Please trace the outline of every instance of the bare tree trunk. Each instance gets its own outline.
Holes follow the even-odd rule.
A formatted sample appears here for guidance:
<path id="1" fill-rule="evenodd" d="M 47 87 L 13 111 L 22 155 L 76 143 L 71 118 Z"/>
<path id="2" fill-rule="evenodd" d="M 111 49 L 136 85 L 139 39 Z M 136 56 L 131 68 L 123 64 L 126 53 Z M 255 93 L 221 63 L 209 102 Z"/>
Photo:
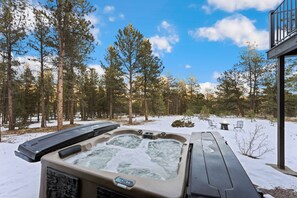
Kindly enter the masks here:
<path id="1" fill-rule="evenodd" d="M 113 92 L 111 89 L 110 93 L 111 91 L 109 98 L 110 96 L 109 105 L 109 119 L 112 120 L 113 118 Z"/>
<path id="2" fill-rule="evenodd" d="M 58 69 L 58 90 L 57 105 L 58 127 L 57 125 L 58 130 L 61 130 L 63 126 L 63 64 L 65 53 L 64 31 L 64 28 L 63 23 L 67 23 L 65 21 L 63 22 L 62 18 L 61 13 L 59 13 L 58 20 L 58 32 L 59 46 L 59 50 Z M 63 6 L 61 0 L 59 0 L 58 6 Z"/>
<path id="3" fill-rule="evenodd" d="M 63 2 L 62 0 L 58 0 L 57 3 L 58 9 L 60 9 L 57 16 L 58 32 L 59 53 L 58 62 L 58 85 L 57 92 L 58 90 L 57 103 L 57 122 L 58 120 L 57 126 L 58 130 L 61 130 L 63 126 L 63 65 L 65 53 L 65 39 L 64 41 L 65 34 L 65 30 L 66 30 L 65 26 L 67 23 L 67 17 L 63 18 L 62 14 L 64 7 Z"/>
<path id="4" fill-rule="evenodd" d="M 46 127 L 46 122 L 45 105 L 45 100 L 44 83 L 44 70 L 43 53 L 43 49 L 41 44 L 40 62 L 41 60 L 41 71 L 40 78 L 41 76 L 40 83 L 40 88 L 41 96 L 40 100 L 41 102 L 41 128 Z"/>
<path id="5" fill-rule="evenodd" d="M 37 109 L 37 123 L 41 122 L 40 121 L 40 102 L 38 102 Z"/>
<path id="6" fill-rule="evenodd" d="M 130 69 L 130 73 L 129 84 L 129 103 L 128 101 L 129 105 L 128 103 L 129 113 L 129 124 L 132 124 L 132 111 L 133 113 L 132 108 L 132 93 L 133 95 L 132 90 L 132 69 Z"/>
<path id="7" fill-rule="evenodd" d="M 253 109 L 254 113 L 257 113 L 256 102 L 256 96 L 257 82 L 257 74 L 255 70 L 254 72 L 253 87 Z"/>
<path id="8" fill-rule="evenodd" d="M 1 124 L 7 123 L 7 81 L 6 83 L 5 79 L 3 79 L 3 90 L 2 95 L 3 93 L 3 100 L 2 98 L 3 103 L 0 105 L 4 105 L 1 107 L 3 107 L 2 112 L 2 122 Z"/>
<path id="9" fill-rule="evenodd" d="M 167 105 L 167 115 L 170 115 L 170 102 L 168 98 Z"/>
<path id="10" fill-rule="evenodd" d="M 147 95 L 147 81 L 145 78 L 144 89 L 144 111 L 145 121 L 148 121 L 148 110 Z"/>
<path id="11" fill-rule="evenodd" d="M 83 109 L 81 99 L 80 100 L 80 109 L 81 121 L 83 121 Z"/>
<path id="12" fill-rule="evenodd" d="M 70 119 L 69 114 L 70 116 L 70 100 L 71 100 L 69 96 L 68 98 L 64 99 L 67 101 L 63 103 L 64 120 L 66 121 L 69 121 Z"/>
<path id="13" fill-rule="evenodd" d="M 74 124 L 74 119 L 75 115 L 74 115 L 75 113 L 74 108 L 75 104 L 74 106 L 75 98 L 74 89 L 75 79 L 73 66 L 71 65 L 70 69 L 72 78 L 71 80 L 70 95 L 71 96 L 70 101 L 70 109 L 69 114 L 70 120 L 70 124 Z"/>
<path id="14" fill-rule="evenodd" d="M 70 116 L 69 114 L 70 118 L 70 124 L 74 124 L 74 101 L 73 97 L 70 101 Z"/>
<path id="15" fill-rule="evenodd" d="M 80 104 L 81 112 L 81 120 L 83 121 L 87 120 L 86 117 L 86 108 L 83 104 L 83 102 L 82 100 Z"/>
<path id="16" fill-rule="evenodd" d="M 129 107 L 128 105 L 129 109 L 129 124 L 132 124 L 132 96 L 133 95 L 129 94 Z"/>
<path id="17" fill-rule="evenodd" d="M 253 104 L 253 100 L 252 87 L 253 89 L 252 83 L 253 85 L 252 80 L 252 70 L 251 61 L 249 59 L 249 69 L 248 73 L 249 71 L 249 77 L 248 75 L 249 81 L 249 93 L 250 107 L 250 111 L 251 109 L 254 113 Z"/>
<path id="18" fill-rule="evenodd" d="M 8 77 L 7 81 L 8 97 L 8 116 L 9 126 L 9 130 L 14 130 L 14 125 L 13 108 L 13 99 L 12 92 L 13 94 L 12 79 L 12 59 L 11 50 L 11 46 L 9 46 L 8 49 L 8 64 L 7 73 Z M 7 42 L 10 43 L 10 41 Z"/>
<path id="19" fill-rule="evenodd" d="M 145 117 L 145 121 L 148 121 L 148 106 L 146 96 L 145 97 L 144 101 L 145 111 L 144 110 Z"/>
<path id="20" fill-rule="evenodd" d="M 60 47 L 58 69 L 58 95 L 57 106 L 58 126 L 58 130 L 61 130 L 63 126 L 63 66 L 64 48 L 61 46 L 63 45 L 61 42 Z"/>

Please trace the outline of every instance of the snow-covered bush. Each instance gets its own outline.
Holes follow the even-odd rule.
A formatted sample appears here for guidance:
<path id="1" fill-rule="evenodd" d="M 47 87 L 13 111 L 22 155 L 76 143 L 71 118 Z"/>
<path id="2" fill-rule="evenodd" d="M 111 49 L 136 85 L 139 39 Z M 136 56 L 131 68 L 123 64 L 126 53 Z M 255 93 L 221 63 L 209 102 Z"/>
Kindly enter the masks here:
<path id="1" fill-rule="evenodd" d="M 269 148 L 267 143 L 268 137 L 263 131 L 262 133 L 263 126 L 261 125 L 256 125 L 254 131 L 249 131 L 248 134 L 241 132 L 235 134 L 236 142 L 240 151 L 240 153 L 246 156 L 257 159 L 264 155 L 266 153 L 273 150 L 274 149 Z"/>
<path id="2" fill-rule="evenodd" d="M 194 127 L 194 123 L 190 120 L 188 120 L 184 118 L 180 120 L 176 120 L 170 125 L 173 127 Z"/>

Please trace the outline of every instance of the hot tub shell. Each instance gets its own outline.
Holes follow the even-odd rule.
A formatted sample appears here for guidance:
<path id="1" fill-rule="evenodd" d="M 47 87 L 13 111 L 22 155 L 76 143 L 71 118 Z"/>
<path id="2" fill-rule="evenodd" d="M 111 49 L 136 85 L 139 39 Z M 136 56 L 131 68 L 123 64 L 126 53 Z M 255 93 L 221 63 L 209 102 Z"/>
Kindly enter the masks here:
<path id="1" fill-rule="evenodd" d="M 189 136 L 185 135 L 167 134 L 151 131 L 149 133 L 153 134 L 152 139 L 175 139 L 183 143 L 180 159 L 178 166 L 178 172 L 176 178 L 165 180 L 161 180 L 146 178 L 130 175 L 86 168 L 65 162 L 68 157 L 61 159 L 59 153 L 62 149 L 53 152 L 46 155 L 41 158 L 42 169 L 41 170 L 41 176 L 40 197 L 52 197 L 58 193 L 65 193 L 65 191 L 61 192 L 58 192 L 59 190 L 75 183 L 66 193 L 80 197 L 86 197 L 90 198 L 95 197 L 111 197 L 112 195 L 117 197 L 121 196 L 136 197 L 183 197 L 185 193 L 185 189 L 187 178 L 187 164 L 189 145 Z M 117 135 L 126 134 L 132 134 L 142 136 L 137 130 L 117 129 L 84 141 L 71 146 L 71 147 L 80 145 L 82 152 L 87 151 L 98 144 L 104 142 Z M 131 187 L 124 185 L 120 185 L 115 181 L 118 177 L 133 181 L 134 185 Z M 49 186 L 48 183 L 52 184 L 51 180 L 55 180 L 57 186 Z M 58 182 L 59 178 L 64 181 Z M 79 188 L 74 187 L 79 184 Z M 147 133 L 148 131 L 144 131 L 142 133 Z"/>
<path id="2" fill-rule="evenodd" d="M 134 130 L 121 128 L 117 129 L 120 125 L 109 122 L 98 122 L 65 130 L 30 140 L 20 145 L 15 153 L 19 157 L 29 162 L 35 162 L 41 160 L 41 166 L 40 198 L 73 197 L 91 197 L 114 197 L 118 198 L 135 197 L 186 197 L 223 198 L 257 198 L 261 197 L 226 141 L 218 132 L 194 132 L 189 135 L 177 134 L 173 134 L 162 132 Z M 88 151 L 97 144 L 107 141 L 113 137 L 123 134 L 128 134 L 141 135 L 145 138 L 152 139 L 174 139 L 182 142 L 182 148 L 178 165 L 177 176 L 171 179 L 165 180 L 158 180 L 123 174 L 83 167 L 69 163 L 65 161 L 76 153 L 81 152 Z"/>

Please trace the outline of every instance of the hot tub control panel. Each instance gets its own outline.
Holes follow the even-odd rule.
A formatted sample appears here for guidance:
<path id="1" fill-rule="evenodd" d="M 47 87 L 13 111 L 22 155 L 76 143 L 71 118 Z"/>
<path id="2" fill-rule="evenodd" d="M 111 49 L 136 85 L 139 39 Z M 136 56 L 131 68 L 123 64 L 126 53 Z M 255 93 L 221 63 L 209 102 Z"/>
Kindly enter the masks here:
<path id="1" fill-rule="evenodd" d="M 117 186 L 118 186 L 122 188 L 128 188 L 126 187 L 130 188 L 134 186 L 135 182 L 136 181 L 131 180 L 121 177 L 116 177 L 114 180 Z"/>

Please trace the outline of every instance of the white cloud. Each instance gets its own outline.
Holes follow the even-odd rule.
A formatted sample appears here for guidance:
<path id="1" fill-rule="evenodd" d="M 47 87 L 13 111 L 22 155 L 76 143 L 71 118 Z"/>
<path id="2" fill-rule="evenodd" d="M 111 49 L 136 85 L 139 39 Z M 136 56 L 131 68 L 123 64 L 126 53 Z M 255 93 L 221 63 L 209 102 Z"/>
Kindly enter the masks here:
<path id="1" fill-rule="evenodd" d="M 174 27 L 166 21 L 162 21 L 161 25 L 159 26 L 158 27 L 158 32 L 164 36 L 156 35 L 150 38 L 149 39 L 152 45 L 153 51 L 156 56 L 160 56 L 164 54 L 165 53 L 171 53 L 173 45 L 179 42 L 179 37 Z"/>
<path id="2" fill-rule="evenodd" d="M 92 14 L 85 16 L 85 19 L 91 22 L 91 24 L 95 27 L 90 30 L 90 31 L 92 34 L 95 40 L 98 44 L 101 44 L 101 42 L 99 38 L 100 36 L 100 30 L 98 26 L 100 23 L 101 22 L 99 18 L 94 15 L 96 14 Z"/>
<path id="3" fill-rule="evenodd" d="M 88 66 L 91 68 L 94 68 L 99 75 L 103 75 L 105 72 L 103 68 L 102 69 L 101 65 L 96 64 L 92 64 Z"/>
<path id="4" fill-rule="evenodd" d="M 201 38 L 206 38 L 210 41 L 222 41 L 228 39 L 232 40 L 236 45 L 240 47 L 247 46 L 248 42 L 256 44 L 258 49 L 263 50 L 268 49 L 269 45 L 269 32 L 265 30 L 257 30 L 254 25 L 254 21 L 252 21 L 246 17 L 242 15 L 237 14 L 230 17 L 225 18 L 216 22 L 213 27 L 204 27 L 198 28 L 194 30 L 189 31 L 189 33 L 192 37 L 196 39 Z"/>
<path id="5" fill-rule="evenodd" d="M 124 20 L 125 19 L 125 15 L 123 14 L 121 14 L 119 15 L 120 19 Z"/>
<path id="6" fill-rule="evenodd" d="M 210 14 L 212 11 L 210 7 L 211 6 L 204 5 L 200 8 L 203 8 L 201 9 L 205 11 L 205 13 Z"/>
<path id="7" fill-rule="evenodd" d="M 171 53 L 172 51 L 172 44 L 176 44 L 174 43 L 178 42 L 178 38 L 173 36 L 165 36 L 159 37 L 161 36 L 157 35 L 155 36 L 154 36 L 149 39 L 152 45 L 154 53 L 159 56 L 165 52 L 167 53 Z"/>
<path id="8" fill-rule="evenodd" d="M 160 37 L 159 35 L 155 35 L 157 36 L 154 36 L 149 39 L 152 44 L 152 45 L 154 52 L 154 53 L 159 54 L 157 51 L 164 51 L 170 53 L 172 50 L 172 48 L 167 38 L 168 37 Z"/>
<path id="9" fill-rule="evenodd" d="M 114 22 L 116 18 L 114 17 L 110 17 L 107 19 L 111 22 Z"/>
<path id="10" fill-rule="evenodd" d="M 125 18 L 125 15 L 122 13 L 118 13 L 114 11 L 116 10 L 114 6 L 110 5 L 108 5 L 104 7 L 103 12 L 103 13 L 107 15 L 108 18 L 107 18 L 109 22 L 115 22 L 118 18 L 122 20 L 126 19 Z"/>
<path id="11" fill-rule="evenodd" d="M 86 20 L 91 22 L 92 25 L 95 25 L 100 23 L 100 22 L 99 18 L 94 15 L 95 14 L 91 14 L 86 16 L 85 17 Z"/>
<path id="12" fill-rule="evenodd" d="M 90 31 L 93 36 L 95 40 L 95 42 L 97 42 L 100 46 L 102 44 L 100 38 L 99 40 L 100 34 L 100 29 L 95 27 L 94 28 L 90 30 Z"/>
<path id="13" fill-rule="evenodd" d="M 22 18 L 21 21 L 23 21 L 27 32 L 28 31 L 33 31 L 35 27 L 36 19 L 35 21 L 34 9 L 39 10 L 48 14 L 49 16 L 50 14 L 50 12 L 49 12 L 44 8 L 37 4 L 33 4 L 33 5 L 28 4 L 23 11 L 19 9 L 20 8 L 12 9 L 14 12 L 13 19 L 14 21 L 15 19 L 14 24 L 18 24 L 20 22 L 18 22 L 23 15 L 24 13 L 25 19 L 23 20 Z M 43 19 L 44 23 L 49 24 L 48 20 L 45 16 Z M 22 14 L 18 14 L 21 13 L 23 13 Z M 14 25 L 13 28 L 15 28 Z M 18 28 L 17 26 L 16 28 Z"/>
<path id="14" fill-rule="evenodd" d="M 26 26 L 28 30 L 33 31 L 35 27 L 35 18 L 33 10 L 34 9 L 33 7 L 29 5 L 29 6 L 26 7 L 24 13 L 25 11 L 26 19 Z M 40 9 L 39 7 L 38 9 Z M 16 16 L 18 16 L 17 14 Z"/>
<path id="15" fill-rule="evenodd" d="M 272 10 L 270 9 L 276 8 L 274 7 L 278 5 L 284 0 L 224 0 L 208 0 L 208 5 L 214 8 L 214 9 L 218 9 L 223 10 L 229 12 L 233 12 L 237 10 L 251 9 L 255 9 L 259 11 Z"/>
<path id="16" fill-rule="evenodd" d="M 106 6 L 105 6 L 103 10 L 103 13 L 107 14 L 111 14 L 115 11 L 115 7 L 110 5 Z"/>
<path id="17" fill-rule="evenodd" d="M 221 75 L 221 73 L 220 72 L 216 72 L 216 70 L 213 74 L 213 76 L 212 76 L 214 80 L 217 80 Z"/>
<path id="18" fill-rule="evenodd" d="M 191 67 L 192 66 L 188 64 L 186 65 L 185 66 L 186 69 L 190 69 Z"/>
<path id="19" fill-rule="evenodd" d="M 39 76 L 40 70 L 40 63 L 36 57 L 32 56 L 24 56 L 20 57 L 16 57 L 16 60 L 20 62 L 20 66 L 16 67 L 17 68 L 17 72 L 19 75 L 23 73 L 25 69 L 25 67 L 29 67 L 32 73 L 35 77 Z"/>
<path id="20" fill-rule="evenodd" d="M 167 30 L 172 26 L 166 21 L 162 21 L 161 25 L 161 29 L 162 28 L 166 30 Z"/>
<path id="21" fill-rule="evenodd" d="M 200 83 L 200 89 L 202 94 L 210 93 L 213 94 L 215 93 L 217 85 L 216 83 L 206 82 L 204 83 Z"/>
<path id="22" fill-rule="evenodd" d="M 40 65 L 39 58 L 35 56 L 20 56 L 15 58 L 17 59 L 15 60 L 19 61 L 20 65 L 19 66 L 15 66 L 14 69 L 19 77 L 25 70 L 26 67 L 29 67 L 34 77 L 37 78 L 40 74 Z M 55 81 L 57 76 L 55 68 L 56 69 L 57 68 L 53 65 L 52 60 L 55 58 L 51 56 L 52 57 L 48 57 L 43 61 L 45 61 L 44 63 L 45 69 L 51 69 L 53 73 L 54 79 Z"/>

